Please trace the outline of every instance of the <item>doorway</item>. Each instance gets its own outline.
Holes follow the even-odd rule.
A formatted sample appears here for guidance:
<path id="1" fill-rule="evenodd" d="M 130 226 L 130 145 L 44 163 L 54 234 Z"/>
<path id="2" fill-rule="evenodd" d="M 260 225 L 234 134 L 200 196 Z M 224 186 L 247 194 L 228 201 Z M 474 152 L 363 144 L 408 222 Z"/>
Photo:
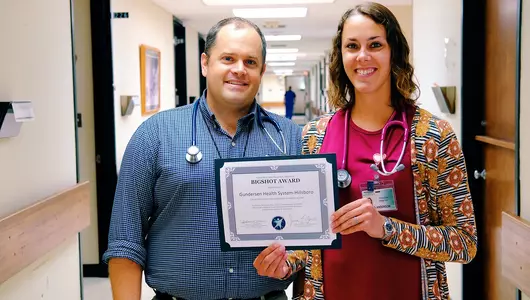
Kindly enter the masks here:
<path id="1" fill-rule="evenodd" d="M 107 265 L 101 261 L 101 257 L 107 248 L 109 227 L 117 179 L 115 131 L 115 118 L 112 49 L 111 21 L 109 17 L 111 13 L 111 5 L 110 0 L 90 1 L 90 25 L 91 29 L 92 53 L 93 107 L 95 153 L 91 154 L 95 161 L 96 195 L 96 210 L 91 212 L 97 216 L 97 251 L 94 255 L 97 260 L 83 265 L 83 277 L 108 277 Z"/>
<path id="2" fill-rule="evenodd" d="M 466 156 L 470 187 L 474 200 L 479 246 L 475 260 L 463 268 L 464 288 L 464 299 L 513 300 L 520 298 L 519 292 L 502 274 L 501 247 L 501 215 L 503 211 L 518 214 L 519 198 L 518 166 L 519 162 L 518 143 L 519 69 L 521 0 L 487 0 L 485 5 L 478 5 L 463 0 L 462 102 L 463 150 Z"/>
<path id="3" fill-rule="evenodd" d="M 186 35 L 185 28 L 178 19 L 175 18 L 173 22 L 174 34 L 174 42 L 175 64 L 175 107 L 183 106 L 187 104 L 187 89 L 186 66 Z"/>

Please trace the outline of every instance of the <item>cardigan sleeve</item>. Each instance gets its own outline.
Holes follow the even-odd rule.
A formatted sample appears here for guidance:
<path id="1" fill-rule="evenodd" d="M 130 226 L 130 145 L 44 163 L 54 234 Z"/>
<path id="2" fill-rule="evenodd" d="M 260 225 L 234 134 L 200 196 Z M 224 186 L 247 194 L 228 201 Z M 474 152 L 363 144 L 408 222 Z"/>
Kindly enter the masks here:
<path id="1" fill-rule="evenodd" d="M 414 177 L 416 194 L 418 198 L 418 207 L 420 215 L 425 216 L 420 225 L 407 223 L 396 219 L 390 218 L 394 229 L 390 240 L 382 242 L 386 246 L 413 255 L 427 259 L 438 261 L 468 263 L 475 257 L 477 250 L 477 237 L 473 205 L 468 183 L 468 179 L 465 161 L 461 148 L 456 136 L 448 122 L 441 120 L 431 120 L 431 124 L 439 129 L 434 135 L 415 142 L 422 144 L 415 148 L 423 151 L 424 161 L 420 163 L 421 157 L 417 159 Z M 424 194 L 420 198 L 418 194 Z"/>
<path id="2" fill-rule="evenodd" d="M 294 274 L 306 267 L 306 263 L 308 254 L 308 250 L 298 250 L 294 251 L 288 251 L 287 266 L 288 264 L 289 270 L 287 274 L 283 279 L 287 279 L 293 275 Z"/>

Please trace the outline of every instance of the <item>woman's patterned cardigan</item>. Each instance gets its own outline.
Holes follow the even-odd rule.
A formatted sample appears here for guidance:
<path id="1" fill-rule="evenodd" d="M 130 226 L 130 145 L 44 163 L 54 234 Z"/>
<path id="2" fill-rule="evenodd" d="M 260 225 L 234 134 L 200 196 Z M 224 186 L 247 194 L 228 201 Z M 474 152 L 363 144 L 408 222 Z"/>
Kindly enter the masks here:
<path id="1" fill-rule="evenodd" d="M 452 262 L 469 263 L 477 253 L 477 237 L 472 199 L 469 189 L 465 160 L 459 143 L 449 123 L 434 116 L 427 111 L 417 107 L 411 126 L 411 163 L 414 181 L 416 224 L 406 223 L 396 219 L 391 219 L 394 228 L 394 232 L 389 242 L 382 242 L 383 246 L 389 247 L 421 258 L 421 271 L 423 299 L 450 299 L 444 262 Z M 323 262 L 320 250 L 290 252 L 288 260 L 291 270 L 288 276 L 304 268 L 305 272 L 300 273 L 293 289 L 295 293 L 294 299 L 304 300 L 323 299 Z M 334 114 L 327 114 L 307 124 L 303 130 L 303 154 L 315 154 L 319 152 L 325 135 L 327 125 Z"/>

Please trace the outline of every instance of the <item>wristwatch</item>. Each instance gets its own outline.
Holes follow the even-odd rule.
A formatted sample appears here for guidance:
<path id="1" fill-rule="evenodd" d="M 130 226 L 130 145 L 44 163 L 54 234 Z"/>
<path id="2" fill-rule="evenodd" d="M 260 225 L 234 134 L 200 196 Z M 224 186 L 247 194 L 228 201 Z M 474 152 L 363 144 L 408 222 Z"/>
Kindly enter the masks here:
<path id="1" fill-rule="evenodd" d="M 384 217 L 384 221 L 385 219 L 383 226 L 384 231 L 384 235 L 381 240 L 388 241 L 390 237 L 394 234 L 394 228 L 390 218 L 386 217 Z"/>

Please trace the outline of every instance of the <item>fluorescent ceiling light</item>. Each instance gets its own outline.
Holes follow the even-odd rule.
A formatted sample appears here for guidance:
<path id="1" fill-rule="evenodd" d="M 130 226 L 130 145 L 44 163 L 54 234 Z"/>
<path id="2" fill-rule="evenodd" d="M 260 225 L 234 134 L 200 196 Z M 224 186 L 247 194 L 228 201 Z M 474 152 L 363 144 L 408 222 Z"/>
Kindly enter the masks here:
<path id="1" fill-rule="evenodd" d="M 251 9 L 247 8 L 243 9 L 233 9 L 233 14 L 237 17 L 252 19 L 261 18 L 297 18 L 306 17 L 307 13 L 307 8 L 303 7 L 286 7 L 284 8 L 267 8 Z"/>
<path id="2" fill-rule="evenodd" d="M 272 71 L 277 75 L 291 75 L 293 74 L 293 70 L 287 69 L 280 69 Z"/>
<path id="3" fill-rule="evenodd" d="M 202 0 L 203 3 L 208 6 L 234 6 L 243 5 L 247 6 L 262 5 L 277 5 L 279 4 L 284 5 L 307 4 L 319 4 L 323 3 L 327 4 L 336 2 L 333 0 Z"/>
<path id="4" fill-rule="evenodd" d="M 267 62 L 272 61 L 293 61 L 297 60 L 297 58 L 296 54 L 269 54 L 271 55 L 267 55 L 266 60 Z"/>
<path id="5" fill-rule="evenodd" d="M 265 35 L 266 42 L 267 41 L 294 41 L 301 40 L 301 35 Z"/>
<path id="6" fill-rule="evenodd" d="M 268 47 L 267 52 L 268 53 L 296 53 L 300 50 L 296 48 L 288 48 L 280 49 L 282 48 L 277 48 L 269 49 Z"/>
<path id="7" fill-rule="evenodd" d="M 290 66 L 294 66 L 295 64 L 295 62 L 270 62 L 272 63 L 267 63 L 268 66 L 275 67 Z"/>

